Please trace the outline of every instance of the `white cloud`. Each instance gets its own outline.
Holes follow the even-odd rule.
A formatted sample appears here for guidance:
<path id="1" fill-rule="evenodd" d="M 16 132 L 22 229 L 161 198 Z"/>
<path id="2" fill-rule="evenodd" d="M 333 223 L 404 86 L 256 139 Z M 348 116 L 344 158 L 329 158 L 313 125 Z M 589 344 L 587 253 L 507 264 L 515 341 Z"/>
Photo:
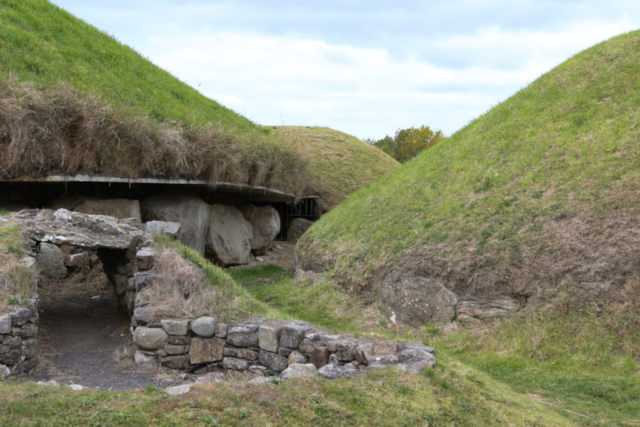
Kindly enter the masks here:
<path id="1" fill-rule="evenodd" d="M 449 68 L 434 65 L 413 55 L 400 59 L 394 57 L 385 49 L 359 48 L 347 45 L 333 45 L 321 41 L 287 36 L 233 32 L 188 34 L 179 36 L 149 38 L 144 51 L 153 61 L 209 96 L 262 124 L 313 125 L 330 126 L 362 137 L 381 137 L 400 128 L 425 124 L 451 133 L 573 54 L 597 42 L 632 28 L 631 22 L 601 23 L 591 21 L 573 24 L 559 32 L 507 31 L 494 27 L 482 29 L 472 36 L 458 36 L 423 41 L 435 47 L 459 54 L 495 56 L 497 62 L 517 57 L 519 62 L 511 67 L 472 66 L 464 68 Z"/>

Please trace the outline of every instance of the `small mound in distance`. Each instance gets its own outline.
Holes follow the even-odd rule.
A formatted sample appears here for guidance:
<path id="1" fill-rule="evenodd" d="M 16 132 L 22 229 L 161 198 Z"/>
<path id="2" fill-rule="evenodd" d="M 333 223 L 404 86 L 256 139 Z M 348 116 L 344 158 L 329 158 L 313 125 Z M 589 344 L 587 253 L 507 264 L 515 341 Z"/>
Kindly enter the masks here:
<path id="1" fill-rule="evenodd" d="M 351 135 L 325 127 L 291 126 L 278 126 L 273 128 L 279 134 L 288 139 L 296 140 L 306 152 L 309 159 L 309 168 L 313 191 L 320 196 L 319 200 L 320 208 L 324 211 L 330 210 L 346 199 L 349 195 L 374 182 L 400 166 L 397 161 L 380 150 Z"/>
<path id="2" fill-rule="evenodd" d="M 302 269 L 333 272 L 334 279 L 349 289 L 362 291 L 369 300 L 377 300 L 381 309 L 401 321 L 418 325 L 441 319 L 423 305 L 430 303 L 428 293 L 447 296 L 447 317 L 470 321 L 506 315 L 517 310 L 545 307 L 562 311 L 623 298 L 625 288 L 640 268 L 640 91 L 640 32 L 633 32 L 608 40 L 574 56 L 442 142 L 353 196 L 324 217 L 302 239 L 298 248 Z M 414 307 L 412 301 L 419 301 L 422 307 Z"/>

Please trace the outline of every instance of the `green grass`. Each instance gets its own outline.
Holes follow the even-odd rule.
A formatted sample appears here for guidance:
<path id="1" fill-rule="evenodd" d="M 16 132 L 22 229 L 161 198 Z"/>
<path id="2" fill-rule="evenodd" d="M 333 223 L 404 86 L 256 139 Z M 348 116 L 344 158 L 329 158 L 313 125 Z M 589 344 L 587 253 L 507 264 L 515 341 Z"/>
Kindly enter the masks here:
<path id="1" fill-rule="evenodd" d="M 574 218 L 585 221 L 593 230 L 620 213 L 637 214 L 640 185 L 640 116 L 636 113 L 640 99 L 640 32 L 633 32 L 612 39 L 576 55 L 436 146 L 352 196 L 311 228 L 301 243 L 306 257 L 312 254 L 335 258 L 336 273 L 349 278 L 357 285 L 363 285 L 380 267 L 392 264 L 408 249 L 421 245 L 446 247 L 445 257 L 449 260 L 471 256 L 503 259 L 525 264 L 546 251 L 544 243 L 538 240 L 540 233 L 550 222 Z"/>
<path id="2" fill-rule="evenodd" d="M 616 314 L 596 316 L 588 312 L 568 314 L 563 316 L 535 315 L 523 315 L 469 329 L 457 329 L 444 333 L 438 333 L 426 327 L 415 329 L 385 325 L 378 327 L 373 326 L 381 316 L 367 312 L 367 307 L 356 300 L 350 300 L 350 306 L 344 303 L 346 296 L 341 290 L 328 287 L 329 279 L 314 286 L 304 283 L 296 283 L 286 278 L 284 271 L 273 265 L 231 272 L 257 299 L 267 295 L 277 295 L 267 303 L 292 317 L 312 322 L 317 325 L 337 330 L 346 330 L 356 333 L 371 333 L 400 340 L 420 340 L 436 348 L 439 366 L 480 385 L 502 386 L 512 398 L 519 397 L 540 402 L 543 407 L 580 425 L 631 425 L 640 418 L 640 367 L 635 360 L 639 352 L 640 324 L 633 314 L 637 309 L 630 306 Z M 315 305 L 315 299 L 320 289 L 325 304 Z"/>
<path id="3" fill-rule="evenodd" d="M 215 122 L 241 133 L 266 132 L 247 119 L 206 97 L 155 65 L 129 47 L 123 45 L 113 38 L 45 0 L 1 0 L 0 5 L 0 77 L 5 78 L 10 75 L 20 80 L 33 82 L 42 88 L 63 81 L 88 94 L 97 94 L 112 105 L 129 109 L 132 115 L 150 116 L 161 122 L 173 123 L 183 121 L 201 125 Z"/>
<path id="4" fill-rule="evenodd" d="M 323 209 L 328 210 L 333 208 L 346 199 L 349 195 L 374 182 L 401 165 L 390 156 L 353 136 L 332 129 L 320 127 L 281 126 L 276 128 L 279 134 L 299 139 L 304 148 L 308 149 L 310 158 L 310 173 L 313 178 L 315 187 L 321 196 L 319 202 Z"/>

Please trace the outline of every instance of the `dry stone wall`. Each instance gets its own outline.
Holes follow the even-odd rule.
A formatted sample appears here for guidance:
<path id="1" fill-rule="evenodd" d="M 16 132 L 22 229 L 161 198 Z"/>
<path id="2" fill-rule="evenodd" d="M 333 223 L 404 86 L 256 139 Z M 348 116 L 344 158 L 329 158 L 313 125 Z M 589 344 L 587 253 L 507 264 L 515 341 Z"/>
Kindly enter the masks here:
<path id="1" fill-rule="evenodd" d="M 19 374 L 34 368 L 37 363 L 38 341 L 37 336 L 39 320 L 37 308 L 37 299 L 34 297 L 28 301 L 26 306 L 11 306 L 8 314 L 0 315 L 0 379 L 13 375 Z"/>
<path id="2" fill-rule="evenodd" d="M 262 375 L 279 374 L 284 378 L 320 375 L 331 379 L 363 375 L 370 371 L 393 365 L 399 369 L 417 372 L 435 365 L 435 350 L 419 342 L 409 343 L 399 343 L 393 340 L 360 340 L 350 335 L 340 335 L 328 334 L 305 322 L 299 321 L 290 322 L 268 321 L 262 318 L 224 324 L 216 321 L 215 317 L 206 316 L 195 319 L 166 319 L 159 322 L 136 326 L 134 334 L 134 341 L 138 348 L 135 356 L 136 364 L 142 368 L 156 368 L 161 365 L 167 368 L 205 372 L 220 369 L 258 372 Z"/>

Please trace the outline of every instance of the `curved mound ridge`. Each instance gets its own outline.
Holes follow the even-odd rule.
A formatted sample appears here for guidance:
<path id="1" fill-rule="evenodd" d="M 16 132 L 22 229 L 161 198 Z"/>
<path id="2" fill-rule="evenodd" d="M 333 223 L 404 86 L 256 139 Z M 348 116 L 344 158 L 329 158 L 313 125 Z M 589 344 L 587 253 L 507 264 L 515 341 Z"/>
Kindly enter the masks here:
<path id="1" fill-rule="evenodd" d="M 281 126 L 275 128 L 277 132 L 285 137 L 299 141 L 306 151 L 309 157 L 309 170 L 315 191 L 320 197 L 319 201 L 321 209 L 326 210 L 332 209 L 344 200 L 351 194 L 372 183 L 401 165 L 398 162 L 380 150 L 351 135 L 325 127 Z"/>
<path id="2" fill-rule="evenodd" d="M 370 186 L 356 193 L 310 229 L 299 245 L 303 269 L 333 271 L 335 280 L 376 297 L 381 308 L 398 320 L 421 325 L 429 321 L 468 320 L 498 316 L 551 303 L 571 305 L 620 297 L 629 277 L 638 271 L 640 259 L 640 80 L 640 32 L 632 32 L 594 46 L 563 63 L 444 141 Z"/>

